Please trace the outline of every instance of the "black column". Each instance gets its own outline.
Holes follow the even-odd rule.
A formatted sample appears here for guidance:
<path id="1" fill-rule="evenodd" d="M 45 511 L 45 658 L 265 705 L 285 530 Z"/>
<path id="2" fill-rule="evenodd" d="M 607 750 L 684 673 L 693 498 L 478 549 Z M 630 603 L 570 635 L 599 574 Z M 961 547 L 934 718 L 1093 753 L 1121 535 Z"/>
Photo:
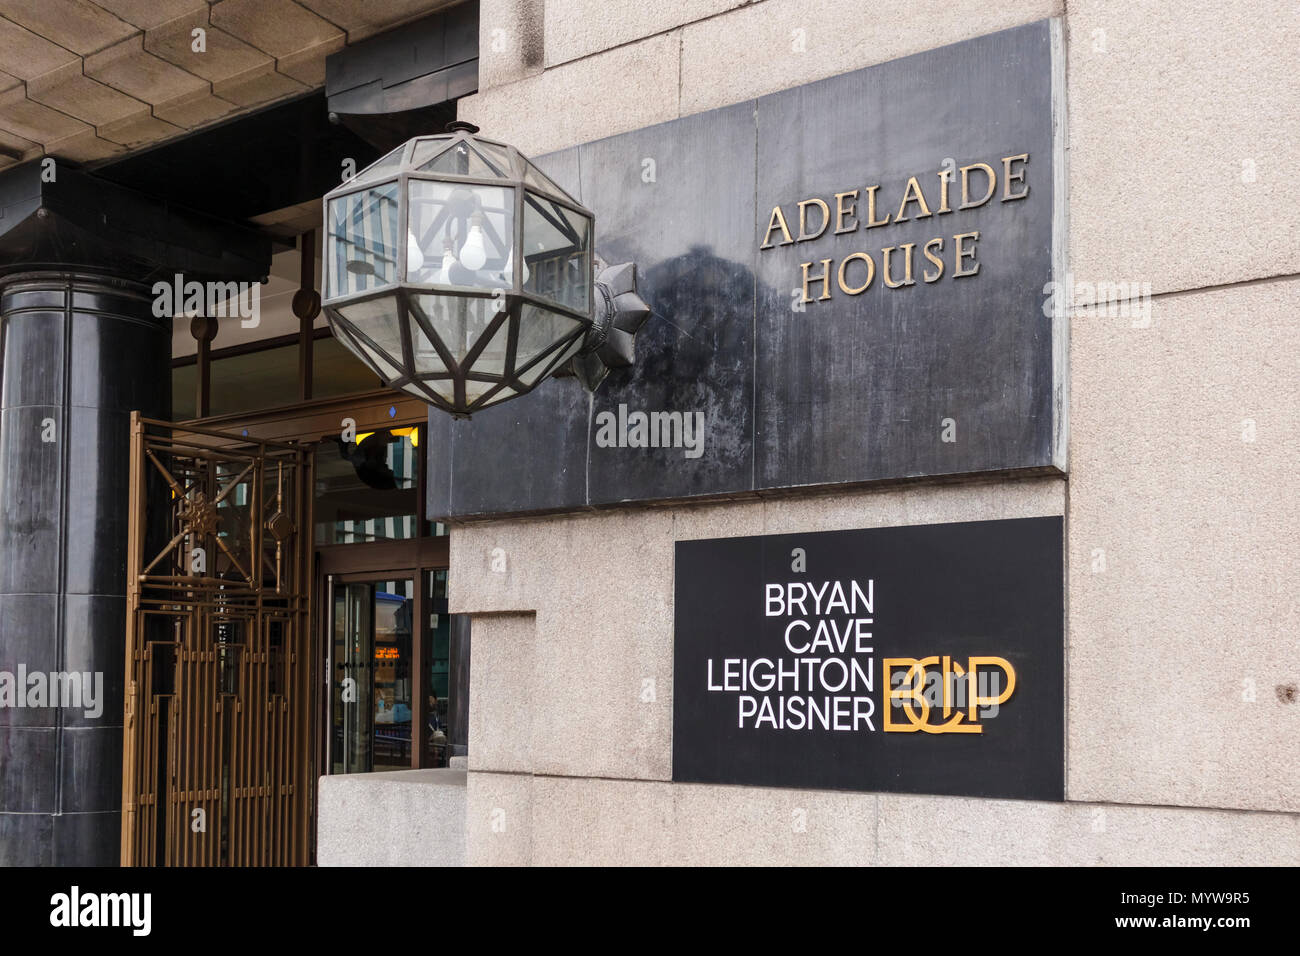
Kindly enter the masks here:
<path id="1" fill-rule="evenodd" d="M 0 706 L 0 865 L 116 865 L 119 861 L 128 488 L 129 412 L 139 409 L 147 417 L 170 417 L 171 321 L 152 316 L 152 296 L 146 285 L 83 273 L 46 271 L 11 275 L 0 279 L 0 674 L 74 672 L 99 675 L 98 715 L 87 715 L 82 708 Z"/>

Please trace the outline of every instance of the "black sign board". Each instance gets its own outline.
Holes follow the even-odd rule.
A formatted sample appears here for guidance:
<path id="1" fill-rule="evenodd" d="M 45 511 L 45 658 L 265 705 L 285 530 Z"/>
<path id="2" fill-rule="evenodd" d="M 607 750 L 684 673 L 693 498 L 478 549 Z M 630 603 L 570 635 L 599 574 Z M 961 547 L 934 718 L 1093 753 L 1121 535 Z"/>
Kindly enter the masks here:
<path id="1" fill-rule="evenodd" d="M 811 486 L 829 487 L 926 476 L 1064 470 L 1065 424 L 1063 77 L 1060 21 L 1041 21 L 535 158 L 544 171 L 596 212 L 595 250 L 608 261 L 637 263 L 640 293 L 653 310 L 637 339 L 635 366 L 616 370 L 592 396 L 571 377 L 547 381 L 531 394 L 456 422 L 436 409 L 430 420 L 429 514 L 439 516 L 524 513 Z"/>
<path id="2" fill-rule="evenodd" d="M 1064 800 L 1064 667 L 1062 518 L 1021 519 L 680 542 L 676 545 L 673 761 L 674 781 Z"/>

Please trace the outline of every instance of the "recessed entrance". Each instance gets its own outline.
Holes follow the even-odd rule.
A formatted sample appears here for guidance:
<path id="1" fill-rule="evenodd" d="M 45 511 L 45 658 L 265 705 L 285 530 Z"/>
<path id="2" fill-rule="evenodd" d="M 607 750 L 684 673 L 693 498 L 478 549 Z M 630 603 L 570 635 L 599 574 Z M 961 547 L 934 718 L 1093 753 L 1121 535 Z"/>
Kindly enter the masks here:
<path id="1" fill-rule="evenodd" d="M 315 862 L 316 785 L 320 775 L 445 767 L 467 754 L 469 628 L 447 612 L 448 544 L 447 531 L 424 514 L 427 405 L 377 385 L 349 355 L 327 377 L 332 389 L 321 389 L 320 364 L 333 340 L 304 321 L 301 336 L 280 336 L 176 359 L 174 383 L 181 415 L 206 412 L 182 422 L 143 422 L 133 452 L 131 606 L 122 857 L 126 865 L 300 865 Z M 274 307 L 267 307 L 264 325 L 276 326 Z M 212 413 L 221 394 L 232 399 Z"/>
<path id="2" fill-rule="evenodd" d="M 409 768 L 412 736 L 412 611 L 413 577 L 399 579 L 340 583 L 334 588 L 331 655 L 333 673 L 330 724 L 330 762 L 332 774 Z"/>
<path id="3" fill-rule="evenodd" d="M 451 684 L 463 670 L 467 647 L 461 628 L 454 633 L 445 605 L 446 570 L 407 571 L 376 578 L 367 573 L 333 576 L 330 581 L 329 664 L 331 679 L 328 727 L 328 771 L 337 774 L 447 766 L 455 748 L 463 751 L 464 735 L 460 715 L 451 709 Z M 463 696 L 463 687 L 457 687 L 457 697 Z"/>

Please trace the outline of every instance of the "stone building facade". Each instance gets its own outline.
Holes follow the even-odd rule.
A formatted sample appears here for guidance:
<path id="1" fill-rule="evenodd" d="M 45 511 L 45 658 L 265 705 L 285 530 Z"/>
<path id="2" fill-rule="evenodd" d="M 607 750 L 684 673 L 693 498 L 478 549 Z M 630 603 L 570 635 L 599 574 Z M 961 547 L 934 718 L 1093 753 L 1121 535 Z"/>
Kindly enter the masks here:
<path id="1" fill-rule="evenodd" d="M 849 2 L 699 0 L 666 6 L 581 0 L 485 0 L 482 8 L 480 92 L 460 103 L 460 115 L 539 155 L 1045 18 L 1061 18 L 1066 42 L 1068 273 L 1077 285 L 1069 327 L 1068 462 L 1066 475 L 886 487 L 458 524 L 452 534 L 451 610 L 472 616 L 475 638 L 467 796 L 467 858 L 470 863 L 1211 864 L 1291 863 L 1300 851 L 1300 777 L 1296 771 L 1297 600 L 1287 580 L 1296 557 L 1299 382 L 1291 300 L 1300 290 L 1300 213 L 1282 198 L 1295 175 L 1300 92 L 1292 74 L 1300 17 L 1293 6 L 1039 1 L 870 7 Z M 1023 517 L 1063 516 L 1066 530 L 1066 801 L 1062 804 L 671 783 L 674 542 L 689 539 Z M 1090 309 L 1086 283 L 1127 284 L 1134 310 Z"/>

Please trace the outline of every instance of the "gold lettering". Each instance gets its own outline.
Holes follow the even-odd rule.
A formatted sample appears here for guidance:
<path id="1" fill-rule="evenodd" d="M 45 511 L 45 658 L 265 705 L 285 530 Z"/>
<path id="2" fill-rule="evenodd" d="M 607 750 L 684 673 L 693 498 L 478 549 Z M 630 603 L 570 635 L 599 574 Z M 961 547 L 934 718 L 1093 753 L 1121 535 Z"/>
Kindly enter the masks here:
<path id="1" fill-rule="evenodd" d="M 915 243 L 901 244 L 898 248 L 905 250 L 905 273 L 903 281 L 896 282 L 892 280 L 890 264 L 891 255 L 895 247 L 888 247 L 883 249 L 882 280 L 888 288 L 897 288 L 915 284 L 913 277 L 912 254 Z"/>
<path id="2" fill-rule="evenodd" d="M 979 264 L 975 262 L 973 268 L 968 271 L 962 271 L 962 258 L 970 257 L 973 263 L 976 252 L 973 243 L 979 239 L 979 231 L 954 235 L 955 249 L 955 261 L 954 278 L 972 276 L 979 272 Z M 963 242 L 968 239 L 972 240 L 972 246 L 969 251 L 963 250 Z"/>
<path id="3" fill-rule="evenodd" d="M 760 249 L 772 248 L 771 235 L 774 230 L 779 228 L 784 238 L 780 245 L 792 244 L 794 240 L 791 236 L 780 205 L 773 208 L 764 242 Z"/>
<path id="4" fill-rule="evenodd" d="M 930 217 L 931 213 L 916 177 L 912 176 L 908 181 L 898 213 L 895 218 L 895 222 L 908 221 L 905 213 L 908 202 L 918 202 L 922 212 L 916 216 L 916 219 Z"/>
<path id="5" fill-rule="evenodd" d="M 855 231 L 859 228 L 859 224 L 856 220 L 856 203 L 860 190 L 855 190 L 835 194 L 836 204 L 836 225 L 835 234 L 841 234 Z M 854 218 L 853 224 L 849 227 L 845 222 L 846 218 Z M 846 197 L 852 197 L 853 202 L 845 203 Z"/>
<path id="6" fill-rule="evenodd" d="M 829 208 L 825 202 L 818 197 L 798 202 L 799 216 L 799 234 L 796 241 L 806 241 L 818 238 L 826 229 L 830 220 Z M 814 204 L 821 210 L 822 220 L 816 232 L 811 234 L 807 233 L 807 207 Z"/>
<path id="7" fill-rule="evenodd" d="M 932 275 L 928 269 L 923 271 L 923 278 L 926 283 L 931 283 L 938 280 L 944 273 L 944 264 L 942 258 L 936 256 L 931 253 L 931 247 L 937 247 L 938 252 L 942 252 L 944 243 L 943 238 L 935 238 L 926 243 L 923 253 L 927 259 L 938 267 L 937 271 Z"/>
<path id="8" fill-rule="evenodd" d="M 1028 160 L 1028 154 L 1020 154 L 1020 155 L 1004 157 L 1002 161 L 1004 173 L 1004 184 L 1002 202 L 1025 198 L 1029 192 L 1029 187 L 1027 183 L 1021 193 L 1011 193 L 1011 182 L 1024 182 L 1025 170 L 1023 166 L 1016 172 L 1012 172 L 1012 163 L 1019 161 L 1026 164 Z"/>
<path id="9" fill-rule="evenodd" d="M 1010 698 L 1016 686 L 1016 676 L 1012 665 L 1004 658 L 992 656 L 971 656 L 968 660 L 968 669 L 970 689 L 968 712 L 968 720 L 975 721 L 977 710 L 983 707 L 1000 705 Z M 1007 687 L 995 697 L 985 696 L 978 693 L 977 682 L 977 671 L 979 666 L 989 665 L 1000 668 L 1007 676 Z"/>
<path id="10" fill-rule="evenodd" d="M 876 221 L 876 192 L 881 187 L 877 186 L 866 187 L 868 206 L 868 220 L 865 228 L 871 228 L 881 226 L 887 224 L 890 220 L 889 214 L 886 214 L 884 219 Z"/>
<path id="11" fill-rule="evenodd" d="M 873 259 L 865 252 L 858 252 L 850 255 L 841 261 L 838 270 L 838 284 L 841 291 L 849 295 L 857 295 L 863 293 L 870 285 L 874 277 L 875 268 Z M 858 287 L 850 287 L 846 282 L 846 273 L 848 265 L 852 262 L 858 260 L 865 262 L 867 269 L 865 281 Z"/>
<path id="12" fill-rule="evenodd" d="M 967 672 L 958 664 L 953 661 L 949 655 L 943 655 L 942 660 L 942 693 L 943 715 L 945 719 L 950 717 L 953 709 L 951 705 L 951 692 L 955 684 L 955 677 L 965 676 Z"/>
<path id="13" fill-rule="evenodd" d="M 883 725 L 885 732 L 917 732 L 928 719 L 929 707 L 924 698 L 924 671 L 919 660 L 908 658 L 884 658 L 882 664 L 884 686 L 887 694 Z M 900 722 L 893 719 L 895 700 L 902 702 L 900 706 L 906 710 L 907 722 Z M 892 679 L 892 671 L 905 669 L 907 673 L 896 688 Z M 917 716 L 912 704 L 920 704 L 921 716 Z"/>
<path id="14" fill-rule="evenodd" d="M 820 261 L 823 267 L 821 275 L 817 276 L 810 276 L 808 271 L 813 262 L 806 262 L 801 264 L 803 278 L 801 302 L 807 303 L 813 301 L 808 293 L 810 281 L 820 280 L 822 284 L 822 294 L 817 301 L 825 301 L 831 297 L 829 286 L 829 271 L 832 260 L 828 258 Z"/>
<path id="15" fill-rule="evenodd" d="M 959 207 L 960 210 L 979 207 L 988 201 L 996 191 L 996 174 L 990 166 L 984 163 L 977 163 L 961 167 L 962 197 L 962 203 Z M 975 169 L 982 169 L 988 177 L 988 189 L 983 198 L 974 202 L 970 201 L 969 194 L 969 183 L 968 179 L 969 171 Z"/>
<path id="16" fill-rule="evenodd" d="M 949 189 L 952 177 L 950 169 L 943 169 L 938 172 L 941 185 L 941 203 L 935 214 L 950 213 L 951 209 L 949 205 Z"/>

